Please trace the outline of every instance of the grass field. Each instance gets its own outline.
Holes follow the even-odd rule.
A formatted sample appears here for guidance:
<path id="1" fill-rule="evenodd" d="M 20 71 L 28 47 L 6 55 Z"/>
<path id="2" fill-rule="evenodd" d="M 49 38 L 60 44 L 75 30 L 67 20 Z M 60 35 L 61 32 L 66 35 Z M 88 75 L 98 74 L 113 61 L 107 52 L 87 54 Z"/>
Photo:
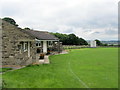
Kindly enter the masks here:
<path id="1" fill-rule="evenodd" d="M 5 72 L 11 70 L 13 69 L 11 68 L 1 68 L 0 70 L 0 74 L 1 72 Z"/>
<path id="2" fill-rule="evenodd" d="M 39 65 L 28 67 L 13 71 L 7 72 L 4 74 L 3 75 L 3 79 L 5 82 L 5 87 L 8 88 L 117 88 L 118 86 L 118 48 L 85 48 L 87 49 L 69 50 L 71 51 L 67 54 L 65 54 L 50 56 L 50 58 L 51 64 L 47 65 Z"/>

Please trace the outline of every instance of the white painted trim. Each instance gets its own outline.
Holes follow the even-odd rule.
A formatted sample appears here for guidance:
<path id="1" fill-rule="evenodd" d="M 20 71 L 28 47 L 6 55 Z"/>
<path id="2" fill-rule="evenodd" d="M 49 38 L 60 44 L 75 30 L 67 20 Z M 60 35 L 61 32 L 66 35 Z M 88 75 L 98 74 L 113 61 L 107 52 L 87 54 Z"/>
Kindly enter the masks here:
<path id="1" fill-rule="evenodd" d="M 25 48 L 25 45 L 29 46 L 27 44 L 27 42 L 24 42 L 24 52 L 28 51 L 27 50 L 27 48 Z"/>
<path id="2" fill-rule="evenodd" d="M 30 42 L 28 42 L 28 57 L 30 57 Z"/>
<path id="3" fill-rule="evenodd" d="M 49 47 L 53 46 L 53 42 L 54 41 L 48 41 L 48 45 Z M 51 42 L 52 44 L 50 44 Z"/>
<path id="4" fill-rule="evenodd" d="M 35 45 L 37 46 L 35 47 L 42 47 L 42 42 L 40 41 L 36 41 L 36 44 L 39 44 L 37 45 L 39 46 Z"/>
<path id="5" fill-rule="evenodd" d="M 47 53 L 47 41 L 43 41 L 43 53 Z"/>

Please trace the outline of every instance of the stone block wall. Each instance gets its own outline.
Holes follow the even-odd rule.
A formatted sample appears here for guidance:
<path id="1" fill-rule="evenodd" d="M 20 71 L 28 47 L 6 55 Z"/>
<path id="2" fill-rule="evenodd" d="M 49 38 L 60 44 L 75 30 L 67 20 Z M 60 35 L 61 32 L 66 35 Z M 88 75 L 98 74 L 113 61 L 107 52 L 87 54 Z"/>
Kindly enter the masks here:
<path id="1" fill-rule="evenodd" d="M 2 65 L 26 65 L 36 62 L 36 50 L 35 39 L 27 34 L 21 29 L 4 21 L 2 21 Z M 28 55 L 28 51 L 20 51 L 19 47 L 20 43 L 21 42 L 29 42 L 30 44 L 30 58 Z"/>

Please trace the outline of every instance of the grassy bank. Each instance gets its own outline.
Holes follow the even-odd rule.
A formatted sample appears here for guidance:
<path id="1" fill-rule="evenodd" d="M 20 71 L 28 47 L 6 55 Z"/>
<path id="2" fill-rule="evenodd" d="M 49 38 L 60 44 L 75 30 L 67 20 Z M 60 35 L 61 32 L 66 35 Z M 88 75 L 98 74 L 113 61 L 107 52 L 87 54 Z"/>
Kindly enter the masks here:
<path id="1" fill-rule="evenodd" d="M 90 88 L 117 88 L 118 86 L 118 62 L 118 49 L 116 48 L 85 48 L 87 49 L 83 49 L 69 50 L 71 51 L 67 54 L 57 55 L 50 56 L 50 58 L 51 64 L 47 65 L 41 65 L 28 67 L 13 71 L 4 73 L 3 75 L 3 79 L 5 82 L 5 87 L 10 88 Z"/>

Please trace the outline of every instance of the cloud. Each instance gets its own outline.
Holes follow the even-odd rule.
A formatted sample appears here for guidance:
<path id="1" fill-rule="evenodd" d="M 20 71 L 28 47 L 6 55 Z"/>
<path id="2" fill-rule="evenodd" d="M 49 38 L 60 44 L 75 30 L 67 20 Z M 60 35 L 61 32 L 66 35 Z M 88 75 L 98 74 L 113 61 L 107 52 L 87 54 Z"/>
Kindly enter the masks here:
<path id="1" fill-rule="evenodd" d="M 108 29 L 110 30 L 105 30 L 105 34 L 110 35 L 117 35 L 118 34 L 118 30 L 116 29 Z"/>
<path id="2" fill-rule="evenodd" d="M 86 39 L 93 39 L 97 38 L 105 40 L 112 39 L 117 39 L 117 29 L 118 23 L 117 21 L 118 13 L 117 7 L 118 9 L 118 0 L 2 0 L 0 4 L 0 5 L 2 8 L 1 13 L 0 11 L 2 17 L 8 16 L 14 18 L 15 20 L 19 25 L 21 28 L 27 27 L 38 30 L 42 30 L 52 32 L 68 33 L 67 34 L 71 33 L 75 33 L 77 36 L 82 37 Z M 105 28 L 112 28 L 112 30 L 109 30 Z M 111 35 L 112 33 L 112 37 Z"/>

